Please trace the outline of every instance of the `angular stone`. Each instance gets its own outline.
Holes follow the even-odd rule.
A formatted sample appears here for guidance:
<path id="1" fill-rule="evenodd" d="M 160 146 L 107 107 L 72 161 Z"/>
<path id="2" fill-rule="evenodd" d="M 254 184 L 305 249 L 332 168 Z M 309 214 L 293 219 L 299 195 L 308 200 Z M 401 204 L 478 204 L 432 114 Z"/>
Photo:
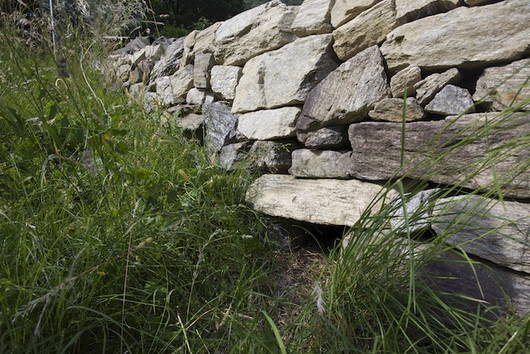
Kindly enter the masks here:
<path id="1" fill-rule="evenodd" d="M 396 206 L 391 215 L 390 224 L 392 229 L 403 234 L 416 232 L 425 230 L 431 227 L 433 212 L 436 200 L 435 196 L 442 190 L 438 189 L 431 189 L 429 190 L 421 191 L 405 201 L 405 202 L 399 197 L 395 200 Z M 406 218 L 405 214 L 404 210 L 406 210 Z"/>
<path id="2" fill-rule="evenodd" d="M 243 75 L 237 87 L 232 112 L 241 113 L 263 109 L 267 109 L 302 103 L 311 89 L 330 72 L 336 68 L 337 64 L 331 49 L 332 36 L 329 34 L 304 37 L 277 50 L 263 54 L 248 61 L 243 70 Z M 301 60 L 292 60 L 299 57 Z"/>
<path id="3" fill-rule="evenodd" d="M 470 113 L 474 112 L 474 103 L 471 95 L 468 90 L 452 85 L 448 85 L 443 88 L 425 108 L 425 111 L 429 113 L 441 115 L 458 115 L 466 112 Z"/>
<path id="4" fill-rule="evenodd" d="M 215 42 L 215 36 L 216 32 L 222 24 L 222 22 L 218 22 L 205 29 L 200 31 L 193 31 L 185 38 L 184 43 L 184 49 L 181 66 L 193 64 L 194 59 L 196 54 L 215 53 L 217 49 Z"/>
<path id="5" fill-rule="evenodd" d="M 511 106 L 517 105 L 519 103 L 530 98 L 530 58 L 517 61 L 505 66 L 487 68 L 480 77 L 476 86 L 476 91 L 473 97 L 476 102 L 483 100 L 484 103 L 490 104 L 492 109 L 501 111 Z"/>
<path id="6" fill-rule="evenodd" d="M 458 246 L 466 252 L 514 270 L 523 272 L 530 273 L 530 254 L 527 249 L 530 242 L 530 204 L 494 200 L 474 195 L 468 195 L 441 199 L 436 202 L 433 219 L 432 228 L 439 235 L 448 237 L 443 240 L 453 246 Z"/>
<path id="7" fill-rule="evenodd" d="M 373 119 L 394 122 L 401 122 L 403 118 L 403 112 L 404 100 L 400 98 L 387 98 L 376 103 L 373 110 L 369 112 L 369 116 Z M 417 102 L 415 98 L 408 97 L 406 101 L 407 103 L 407 109 L 405 119 L 407 122 L 419 120 L 425 117 L 423 109 Z"/>
<path id="8" fill-rule="evenodd" d="M 276 173 L 286 173 L 291 166 L 292 162 L 291 154 L 295 147 L 291 144 L 269 141 L 255 141 L 251 148 L 248 155 L 250 162 L 250 166 L 258 169 L 261 171 Z"/>
<path id="9" fill-rule="evenodd" d="M 530 158 L 530 149 L 513 149 L 508 146 L 500 150 L 495 150 L 507 142 L 527 135 L 530 130 L 530 115 L 525 116 L 507 117 L 501 122 L 474 121 L 470 120 L 415 122 L 407 123 L 403 159 L 403 168 L 401 168 L 401 124 L 368 122 L 350 125 L 349 131 L 354 166 L 353 177 L 369 180 L 384 180 L 397 176 L 404 176 L 446 184 L 458 184 L 471 189 L 482 189 L 501 188 L 506 195 L 521 198 L 530 198 L 530 173 L 524 163 Z M 487 134 L 482 133 L 470 142 L 464 143 L 464 139 L 481 130 L 487 131 Z M 488 165 L 484 165 L 484 160 L 502 152 L 503 156 L 495 159 Z M 461 145 L 454 149 L 455 143 Z"/>
<path id="10" fill-rule="evenodd" d="M 210 81 L 212 90 L 216 94 L 222 99 L 229 100 L 233 100 L 235 97 L 236 88 L 242 74 L 242 68 L 235 66 L 214 66 L 211 71 L 211 77 Z"/>
<path id="11" fill-rule="evenodd" d="M 353 4 L 351 0 L 335 0 L 331 13 L 331 23 L 334 28 L 341 26 L 354 18 L 363 12 L 376 4 L 382 0 L 357 0 Z"/>
<path id="12" fill-rule="evenodd" d="M 530 34 L 528 0 L 510 0 L 486 6 L 476 7 L 460 7 L 443 14 L 427 17 L 398 27 L 389 34 L 381 49 L 391 72 L 395 72 L 407 66 L 414 64 L 425 70 L 440 70 L 452 67 L 471 68 L 514 60 L 520 58 L 527 53 L 530 42 Z"/>
<path id="13" fill-rule="evenodd" d="M 173 94 L 172 83 L 172 78 L 168 76 L 158 78 L 155 82 L 156 88 L 156 96 L 160 104 L 165 107 L 171 106 L 180 103 L 184 101 L 183 97 L 178 97 Z"/>
<path id="14" fill-rule="evenodd" d="M 461 79 L 460 73 L 457 68 L 453 68 L 441 73 L 436 73 L 431 75 L 427 77 L 423 80 L 419 82 L 414 86 L 416 90 L 416 96 L 419 103 L 423 106 L 430 102 L 441 89 L 448 84 L 457 84 Z"/>
<path id="15" fill-rule="evenodd" d="M 205 104 L 209 104 L 214 102 L 214 98 L 211 94 L 204 90 L 201 90 L 196 88 L 192 88 L 188 93 L 186 97 L 186 103 L 199 106 Z"/>
<path id="16" fill-rule="evenodd" d="M 244 12 L 224 22 L 215 33 L 215 43 L 218 49 L 216 52 L 216 58 L 217 62 L 226 65 L 242 65 L 250 59 L 261 54 L 278 48 L 294 40 L 296 37 L 291 30 L 291 26 L 296 14 L 294 8 L 287 6 L 278 0 L 274 0 L 267 3 Z"/>
<path id="17" fill-rule="evenodd" d="M 194 64 L 194 84 L 196 88 L 206 89 L 210 87 L 210 71 L 215 63 L 213 54 L 208 53 L 204 54 L 196 54 Z"/>
<path id="18" fill-rule="evenodd" d="M 393 97 L 399 98 L 404 96 L 405 89 L 408 97 L 415 96 L 416 90 L 414 85 L 421 81 L 421 70 L 417 65 L 412 65 L 395 74 L 391 79 L 390 84 L 391 91 Z"/>
<path id="19" fill-rule="evenodd" d="M 293 32 L 300 37 L 317 34 L 322 34 L 332 32 L 333 28 L 330 22 L 330 17 L 331 7 L 333 6 L 334 0 L 305 0 L 300 6 L 296 16 L 292 25 Z"/>
<path id="20" fill-rule="evenodd" d="M 264 175 L 257 179 L 251 186 L 247 192 L 246 199 L 257 210 L 269 215 L 309 222 L 317 224 L 353 226 L 360 218 L 363 213 L 377 195 L 384 190 L 380 185 L 354 180 L 344 180 L 322 179 L 317 180 L 303 179 L 298 179 L 293 176 L 285 175 Z"/>
<path id="21" fill-rule="evenodd" d="M 408 0 L 396 0 L 396 13 L 397 21 L 401 24 L 414 21 L 421 18 L 445 12 L 454 9 L 460 5 L 460 0 L 416 0 L 412 1 Z"/>
<path id="22" fill-rule="evenodd" d="M 337 126 L 335 127 L 327 127 L 305 134 L 305 147 L 312 149 L 338 149 L 348 147 L 349 145 L 347 126 Z"/>
<path id="23" fill-rule="evenodd" d="M 171 76 L 171 83 L 172 93 L 175 98 L 179 101 L 184 101 L 187 93 L 193 86 L 193 75 L 194 69 L 193 65 L 188 65 L 179 70 L 175 74 Z"/>
<path id="24" fill-rule="evenodd" d="M 286 107 L 277 109 L 252 112 L 240 115 L 238 125 L 238 132 L 247 139 L 252 140 L 272 140 L 290 137 L 296 135 L 296 122 L 301 110 L 300 108 L 294 107 Z"/>
<path id="25" fill-rule="evenodd" d="M 302 113 L 297 124 L 297 133 L 299 141 L 305 142 L 307 133 L 329 125 L 346 124 L 365 119 L 369 111 L 375 103 L 382 99 L 391 96 L 381 54 L 377 46 L 373 46 L 360 53 L 340 66 L 317 85 L 309 94 L 305 102 Z"/>
<path id="26" fill-rule="evenodd" d="M 123 83 L 127 82 L 129 79 L 131 68 L 132 67 L 128 64 L 126 64 L 119 66 L 116 70 L 116 75 L 117 79 Z"/>
<path id="27" fill-rule="evenodd" d="M 241 162 L 245 160 L 248 156 L 248 152 L 252 145 L 252 142 L 241 142 L 238 143 L 227 145 L 222 148 L 219 157 L 219 165 L 223 168 L 227 170 L 232 170 L 238 167 Z"/>
<path id="28" fill-rule="evenodd" d="M 397 25 L 395 17 L 395 9 L 394 0 L 383 0 L 362 13 L 346 24 L 336 29 L 333 33 L 334 39 L 334 43 L 333 47 L 338 57 L 342 60 L 347 60 L 363 50 L 374 45 L 378 45 L 384 41 L 386 37 Z"/>
<path id="29" fill-rule="evenodd" d="M 155 63 L 151 73 L 150 80 L 152 82 L 160 77 L 172 75 L 179 69 L 180 65 L 180 59 L 182 58 L 184 50 L 184 38 L 179 38 L 170 44 L 166 49 L 164 54 L 159 61 Z"/>
<path id="30" fill-rule="evenodd" d="M 330 178 L 345 179 L 351 177 L 351 172 L 353 165 L 351 157 L 351 152 L 345 152 L 325 150 L 317 150 L 301 149 L 293 151 L 292 156 L 292 166 L 289 170 L 289 173 L 297 177 L 320 178 Z"/>
<path id="31" fill-rule="evenodd" d="M 201 130 L 203 126 L 203 124 L 205 120 L 205 116 L 201 114 L 191 113 L 189 113 L 183 117 L 176 120 L 176 125 L 182 129 L 186 131 L 196 132 Z"/>
<path id="32" fill-rule="evenodd" d="M 203 108 L 205 116 L 205 137 L 204 141 L 207 148 L 210 152 L 219 152 L 223 146 L 227 144 L 230 138 L 235 132 L 237 121 L 237 117 L 231 113 L 230 106 L 223 102 L 215 102 L 209 105 L 205 105 Z"/>

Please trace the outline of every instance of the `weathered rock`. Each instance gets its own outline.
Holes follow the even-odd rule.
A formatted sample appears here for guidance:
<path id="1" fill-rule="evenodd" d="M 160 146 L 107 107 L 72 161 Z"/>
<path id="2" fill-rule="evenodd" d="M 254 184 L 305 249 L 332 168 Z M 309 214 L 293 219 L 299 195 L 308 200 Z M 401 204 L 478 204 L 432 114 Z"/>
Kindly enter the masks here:
<path id="1" fill-rule="evenodd" d="M 408 0 L 396 0 L 396 13 L 397 21 L 402 24 L 416 20 L 425 17 L 449 11 L 459 6 L 461 0 L 416 0 L 412 1 Z"/>
<path id="2" fill-rule="evenodd" d="M 291 166 L 292 162 L 291 154 L 295 147 L 292 144 L 269 141 L 255 141 L 248 154 L 250 162 L 250 166 L 266 172 L 279 173 L 286 173 Z"/>
<path id="3" fill-rule="evenodd" d="M 166 49 L 164 54 L 159 61 L 155 63 L 150 76 L 150 80 L 153 82 L 158 78 L 171 75 L 175 73 L 179 69 L 180 65 L 180 61 L 182 57 L 184 50 L 184 38 L 179 38 L 170 44 Z"/>
<path id="4" fill-rule="evenodd" d="M 240 115 L 238 125 L 238 133 L 250 140 L 272 140 L 290 137 L 296 135 L 296 122 L 301 110 L 300 108 L 294 107 L 285 107 L 277 109 L 257 111 Z"/>
<path id="5" fill-rule="evenodd" d="M 376 196 L 384 190 L 380 185 L 354 180 L 344 180 L 322 179 L 318 180 L 302 179 L 297 179 L 293 176 L 283 175 L 263 175 L 252 184 L 247 193 L 246 200 L 252 204 L 255 209 L 269 215 L 283 217 L 318 224 L 352 226 L 358 221 L 365 210 Z"/>
<path id="6" fill-rule="evenodd" d="M 192 88 L 187 94 L 186 99 L 186 103 L 199 106 L 205 104 L 209 104 L 214 102 L 214 97 L 209 93 L 205 90 L 201 90 L 196 88 Z"/>
<path id="7" fill-rule="evenodd" d="M 494 200 L 474 195 L 468 195 L 441 199 L 436 202 L 432 227 L 438 235 L 446 236 L 445 242 L 458 247 L 469 253 L 503 266 L 522 272 L 530 273 L 530 254 L 527 249 L 530 241 L 530 204 Z"/>
<path id="8" fill-rule="evenodd" d="M 214 66 L 211 71 L 211 77 L 210 81 L 212 90 L 216 94 L 222 99 L 229 100 L 233 100 L 235 97 L 236 88 L 242 74 L 242 68 L 235 66 Z"/>
<path id="9" fill-rule="evenodd" d="M 131 70 L 131 66 L 128 64 L 123 64 L 125 65 L 120 65 L 116 70 L 116 78 L 123 83 L 127 82 L 129 79 L 130 72 Z"/>
<path id="10" fill-rule="evenodd" d="M 142 82 L 142 72 L 136 67 L 130 71 L 128 81 L 129 85 L 131 85 Z"/>
<path id="11" fill-rule="evenodd" d="M 457 84 L 461 79 L 460 73 L 457 68 L 453 68 L 441 73 L 436 73 L 431 75 L 427 77 L 423 80 L 419 82 L 414 86 L 416 90 L 416 96 L 419 103 L 424 106 L 432 100 L 435 96 L 442 88 L 448 84 Z"/>
<path id="12" fill-rule="evenodd" d="M 295 34 L 299 36 L 305 36 L 317 34 L 322 34 L 331 32 L 333 29 L 330 22 L 330 17 L 331 7 L 333 6 L 334 0 L 305 0 L 299 8 L 292 25 L 292 29 Z"/>
<path id="13" fill-rule="evenodd" d="M 431 227 L 434 207 L 436 202 L 435 197 L 441 190 L 439 189 L 431 189 L 429 190 L 421 191 L 404 202 L 399 196 L 396 200 L 395 198 L 396 205 L 391 215 L 390 224 L 392 229 L 403 234 L 416 232 L 425 230 Z"/>
<path id="14" fill-rule="evenodd" d="M 362 13 L 349 22 L 335 30 L 333 34 L 335 41 L 333 47 L 338 57 L 342 60 L 347 60 L 368 47 L 382 43 L 386 37 L 397 25 L 395 17 L 395 7 L 394 0 L 383 0 Z"/>
<path id="15" fill-rule="evenodd" d="M 373 46 L 360 53 L 340 66 L 317 85 L 309 94 L 305 102 L 302 113 L 297 124 L 297 133 L 299 141 L 305 142 L 307 133 L 329 125 L 346 124 L 365 119 L 369 111 L 375 103 L 382 99 L 391 96 L 381 54 L 377 46 Z"/>
<path id="16" fill-rule="evenodd" d="M 528 50 L 530 43 L 528 0 L 510 0 L 487 6 L 477 7 L 460 7 L 444 14 L 427 17 L 398 27 L 389 34 L 381 49 L 386 60 L 390 71 L 395 72 L 409 65 L 416 64 L 423 69 L 432 70 L 438 70 L 454 67 L 479 67 L 521 58 Z"/>
<path id="17" fill-rule="evenodd" d="M 338 126 L 334 127 L 328 127 L 322 128 L 312 132 L 308 132 L 305 136 L 305 147 L 312 149 L 336 149 L 345 148 L 349 146 L 348 134 L 347 130 L 347 126 Z"/>
<path id="18" fill-rule="evenodd" d="M 194 62 L 194 84 L 196 88 L 206 89 L 210 87 L 210 71 L 215 63 L 213 54 L 209 53 L 204 54 L 196 54 Z"/>
<path id="19" fill-rule="evenodd" d="M 429 104 L 425 106 L 425 111 L 429 113 L 443 115 L 457 115 L 466 112 L 470 113 L 474 112 L 474 103 L 471 95 L 468 90 L 452 85 L 447 85 L 439 92 Z"/>
<path id="20" fill-rule="evenodd" d="M 376 4 L 382 0 L 358 0 L 352 3 L 352 0 L 335 0 L 331 13 L 331 23 L 335 29 L 340 26 L 351 20 L 363 12 Z"/>
<path id="21" fill-rule="evenodd" d="M 222 22 L 217 22 L 205 29 L 200 31 L 193 31 L 185 38 L 184 43 L 184 50 L 181 64 L 182 66 L 186 65 L 193 64 L 194 59 L 196 54 L 215 53 L 217 49 L 215 42 L 215 36 L 216 32 L 222 24 Z"/>
<path id="22" fill-rule="evenodd" d="M 351 171 L 353 164 L 350 152 L 344 152 L 325 150 L 315 150 L 302 149 L 293 151 L 292 156 L 292 167 L 289 169 L 289 173 L 297 177 L 320 178 L 333 178 L 342 179 L 351 177 Z"/>
<path id="23" fill-rule="evenodd" d="M 302 103 L 311 89 L 331 71 L 336 68 L 337 64 L 331 49 L 332 36 L 329 34 L 304 37 L 277 50 L 263 54 L 248 61 L 243 70 L 243 75 L 237 87 L 233 108 L 233 112 L 240 113 Z M 292 60 L 295 58 L 303 58 L 303 60 Z"/>
<path id="24" fill-rule="evenodd" d="M 248 157 L 248 152 L 252 145 L 252 142 L 242 142 L 238 143 L 227 145 L 222 148 L 219 157 L 219 165 L 227 170 L 232 170 L 238 167 L 238 165 Z"/>
<path id="25" fill-rule="evenodd" d="M 394 122 L 401 122 L 403 118 L 403 112 L 404 100 L 400 98 L 387 98 L 376 103 L 373 110 L 369 112 L 369 116 L 373 119 Z M 406 122 L 419 120 L 425 117 L 423 109 L 417 102 L 415 98 L 410 97 L 406 99 L 407 107 L 405 118 Z"/>
<path id="26" fill-rule="evenodd" d="M 230 106 L 223 102 L 215 102 L 211 104 L 203 106 L 204 113 L 206 117 L 205 120 L 205 137 L 204 141 L 207 148 L 210 152 L 219 152 L 223 146 L 227 144 L 231 136 L 235 132 L 237 121 L 237 117 L 231 113 Z"/>
<path id="27" fill-rule="evenodd" d="M 201 131 L 205 120 L 205 116 L 201 114 L 191 113 L 184 115 L 183 117 L 176 120 L 176 125 L 182 129 L 186 131 L 195 132 Z"/>
<path id="28" fill-rule="evenodd" d="M 489 4 L 500 1 L 502 0 L 464 0 L 465 4 L 469 6 L 477 6 Z"/>
<path id="29" fill-rule="evenodd" d="M 182 96 L 179 97 L 174 95 L 172 87 L 172 78 L 168 76 L 158 78 L 155 82 L 156 88 L 156 97 L 161 105 L 165 107 L 171 106 L 180 103 L 184 101 Z"/>
<path id="30" fill-rule="evenodd" d="M 390 85 L 392 96 L 397 98 L 404 97 L 405 89 L 408 97 L 414 96 L 416 92 L 414 85 L 421 81 L 421 70 L 417 65 L 412 65 L 395 74 L 391 79 Z"/>
<path id="31" fill-rule="evenodd" d="M 291 26 L 296 14 L 293 8 L 287 6 L 278 0 L 274 0 L 267 3 L 244 12 L 224 22 L 218 29 L 215 34 L 215 45 L 217 46 L 216 57 L 217 62 L 226 65 L 242 65 L 251 58 L 261 54 L 278 48 L 294 40 L 296 37 L 291 30 Z"/>
<path id="32" fill-rule="evenodd" d="M 524 59 L 512 63 L 506 66 L 487 68 L 478 80 L 475 93 L 473 97 L 476 102 L 483 100 L 483 102 L 490 104 L 492 109 L 502 111 L 508 107 L 516 105 L 526 99 L 530 98 L 530 59 Z"/>
<path id="33" fill-rule="evenodd" d="M 353 177 L 369 180 L 385 180 L 395 176 L 405 176 L 447 184 L 457 184 L 474 189 L 501 188 L 506 195 L 522 198 L 530 198 L 530 173 L 524 163 L 530 158 L 530 149 L 514 149 L 504 146 L 507 142 L 527 135 L 530 130 L 530 115 L 525 116 L 510 117 L 502 122 L 493 123 L 482 120 L 478 121 L 473 120 L 414 122 L 406 124 L 405 147 L 403 154 L 403 168 L 401 168 L 401 123 L 383 123 L 369 122 L 352 124 L 348 130 L 353 150 L 352 155 L 354 162 Z M 466 143 L 466 139 L 481 129 L 488 133 L 482 133 Z M 488 165 L 484 164 L 488 157 L 494 160 Z M 502 159 L 493 157 L 502 153 Z M 495 149 L 504 145 L 502 150 Z"/>
<path id="34" fill-rule="evenodd" d="M 466 121 L 474 122 L 481 121 L 488 123 L 492 123 L 499 120 L 507 117 L 510 113 L 503 114 L 502 112 L 487 112 L 483 113 L 474 113 L 462 115 L 449 116 L 444 119 L 449 121 L 453 120 Z"/>
<path id="35" fill-rule="evenodd" d="M 184 101 L 187 93 L 193 86 L 193 75 L 194 69 L 193 65 L 188 65 L 179 70 L 175 74 L 171 76 L 171 83 L 172 93 L 175 98 L 179 101 Z"/>

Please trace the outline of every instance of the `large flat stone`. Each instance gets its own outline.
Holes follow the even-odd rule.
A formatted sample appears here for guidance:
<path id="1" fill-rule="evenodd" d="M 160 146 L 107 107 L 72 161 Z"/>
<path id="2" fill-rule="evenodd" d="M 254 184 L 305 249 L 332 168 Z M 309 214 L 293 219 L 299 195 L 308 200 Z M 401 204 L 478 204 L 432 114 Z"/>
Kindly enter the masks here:
<path id="1" fill-rule="evenodd" d="M 246 198 L 256 210 L 269 215 L 293 219 L 317 224 L 353 226 L 360 218 L 363 213 L 377 195 L 384 190 L 380 185 L 354 180 L 344 180 L 322 179 L 318 180 L 300 179 L 287 175 L 264 175 L 256 180 L 248 190 Z"/>
<path id="2" fill-rule="evenodd" d="M 222 99 L 229 100 L 233 100 L 235 97 L 235 93 L 237 85 L 241 77 L 242 73 L 242 68 L 235 66 L 214 66 L 211 71 L 211 79 L 210 79 L 212 91 Z"/>
<path id="3" fill-rule="evenodd" d="M 238 125 L 238 133 L 250 140 L 271 140 L 291 137 L 296 135 L 296 121 L 300 113 L 301 109 L 296 107 L 285 107 L 277 109 L 252 112 L 240 115 Z"/>
<path id="4" fill-rule="evenodd" d="M 376 4 L 382 0 L 358 0 L 354 2 L 351 0 L 335 0 L 331 13 L 331 22 L 334 28 L 336 28 L 346 23 L 354 18 L 363 12 Z"/>
<path id="5" fill-rule="evenodd" d="M 330 22 L 330 12 L 335 0 L 305 0 L 300 6 L 296 16 L 292 25 L 293 32 L 299 36 L 305 36 L 317 34 L 322 34 L 331 32 L 333 29 Z"/>
<path id="6" fill-rule="evenodd" d="M 479 67 L 517 59 L 528 53 L 528 48 L 530 44 L 530 28 L 527 24 L 530 20 L 530 13 L 527 0 L 508 0 L 495 4 L 477 7 L 460 7 L 446 13 L 428 17 L 406 24 L 397 28 L 390 33 L 381 48 L 390 70 L 394 72 L 414 64 L 428 70 L 438 70 L 454 67 Z"/>
<path id="7" fill-rule="evenodd" d="M 243 75 L 237 87 L 232 112 L 241 113 L 263 109 L 277 108 L 283 106 L 303 103 L 310 90 L 331 71 L 338 65 L 331 49 L 332 36 L 329 34 L 304 37 L 277 50 L 263 54 L 248 61 L 243 70 Z"/>
<path id="8" fill-rule="evenodd" d="M 401 123 L 383 123 L 369 122 L 352 124 L 348 130 L 353 151 L 354 168 L 352 173 L 354 177 L 369 180 L 384 180 L 397 176 L 407 176 L 440 183 L 461 185 L 473 189 L 488 189 L 500 187 L 506 195 L 522 198 L 530 198 L 530 173 L 526 164 L 530 156 L 530 150 L 521 142 L 516 149 L 506 145 L 503 150 L 495 150 L 510 141 L 528 136 L 530 129 L 530 115 L 505 118 L 504 123 L 482 120 L 474 121 L 470 119 L 420 122 L 407 123 L 403 156 L 403 168 L 401 168 Z M 482 133 L 471 142 L 463 143 L 464 139 L 480 129 L 484 129 Z M 483 166 L 483 160 L 489 156 L 498 156 L 490 166 Z M 498 157 L 502 151 L 502 158 Z"/>
<path id="9" fill-rule="evenodd" d="M 432 227 L 437 234 L 442 236 L 447 243 L 459 247 L 468 253 L 517 271 L 525 272 L 530 274 L 530 204 L 495 200 L 473 195 L 440 199 L 435 204 Z"/>
<path id="10" fill-rule="evenodd" d="M 302 149 L 293 151 L 292 156 L 292 166 L 289 170 L 290 174 L 297 177 L 314 178 L 332 178 L 343 179 L 351 177 L 351 171 L 353 164 L 350 152 L 345 152 L 326 150 L 317 150 Z"/>

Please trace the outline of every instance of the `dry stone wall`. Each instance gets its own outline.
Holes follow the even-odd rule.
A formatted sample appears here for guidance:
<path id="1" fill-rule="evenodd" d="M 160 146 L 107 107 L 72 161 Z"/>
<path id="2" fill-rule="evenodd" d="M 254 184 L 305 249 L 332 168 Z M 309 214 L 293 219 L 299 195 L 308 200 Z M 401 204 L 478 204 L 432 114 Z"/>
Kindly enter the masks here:
<path id="1" fill-rule="evenodd" d="M 510 302 L 520 315 L 530 311 L 530 105 L 530 3 L 526 0 L 307 0 L 300 6 L 287 6 L 275 0 L 180 39 L 160 39 L 151 44 L 139 38 L 110 57 L 108 77 L 144 104 L 147 110 L 165 109 L 182 128 L 202 135 L 206 146 L 224 168 L 231 169 L 244 162 L 264 173 L 249 189 L 248 202 L 265 214 L 320 224 L 353 226 L 387 180 L 404 176 L 439 187 L 459 185 L 466 194 L 433 200 L 439 189 L 426 190 L 412 197 L 404 209 L 411 213 L 421 209 L 422 221 L 408 225 L 415 231 L 430 229 L 438 235 L 448 235 L 447 244 L 458 245 L 473 257 L 484 261 L 478 272 L 465 265 L 452 266 L 443 260 L 458 258 L 455 254 L 441 254 L 439 264 L 429 265 L 434 275 L 461 275 L 460 280 L 432 281 L 445 288 L 475 296 L 490 304 L 507 307 Z M 505 149 L 508 141 L 518 142 L 492 164 L 480 168 L 490 152 Z M 510 201 L 479 195 L 493 186 Z M 507 107 L 511 118 L 502 124 L 492 125 Z M 476 289 L 476 280 L 486 281 L 486 294 Z M 395 215 L 390 227 L 403 224 L 403 216 Z M 470 136 L 479 134 L 471 143 L 458 145 Z"/>

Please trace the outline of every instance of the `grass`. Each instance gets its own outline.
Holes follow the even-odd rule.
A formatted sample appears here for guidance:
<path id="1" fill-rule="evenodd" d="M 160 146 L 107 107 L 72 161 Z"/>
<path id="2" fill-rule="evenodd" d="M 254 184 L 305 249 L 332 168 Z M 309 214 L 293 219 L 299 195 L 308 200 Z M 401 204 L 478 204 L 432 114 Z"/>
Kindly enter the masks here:
<path id="1" fill-rule="evenodd" d="M 31 53 L 24 46 L 2 38 L 0 46 L 0 257 L 0 352 L 13 353 L 113 352 L 146 353 L 334 353 L 357 352 L 390 353 L 524 353 L 527 344 L 530 319 L 509 315 L 493 323 L 480 314 L 466 313 L 443 302 L 439 294 L 423 286 L 416 276 L 421 268 L 443 244 L 443 236 L 431 241 L 438 247 L 409 256 L 416 246 L 409 224 L 424 217 L 421 211 L 406 216 L 407 222 L 396 230 L 382 232 L 402 203 L 388 204 L 376 214 L 367 213 L 351 231 L 351 241 L 344 250 L 338 246 L 328 257 L 313 298 L 309 297 L 301 314 L 279 325 L 278 309 L 289 305 L 290 299 L 276 297 L 277 276 L 286 262 L 274 262 L 278 255 L 267 240 L 267 222 L 244 203 L 244 192 L 255 176 L 245 169 L 227 172 L 212 164 L 205 150 L 156 112 L 148 115 L 138 106 L 128 103 L 124 93 L 109 91 L 98 68 L 98 48 L 74 43 L 65 49 L 69 78 L 61 77 L 49 49 Z M 512 141 L 476 162 L 483 169 L 507 152 L 523 148 L 528 141 Z M 479 128 L 453 149 L 495 131 L 491 124 Z M 494 183 L 485 195 L 503 197 L 500 186 Z M 408 198 L 401 179 L 392 182 L 404 200 Z M 440 197 L 461 193 L 461 186 L 445 188 Z M 502 120 L 491 123 L 502 126 L 512 118 L 509 111 Z M 436 157 L 441 161 L 448 152 L 444 150 Z"/>

